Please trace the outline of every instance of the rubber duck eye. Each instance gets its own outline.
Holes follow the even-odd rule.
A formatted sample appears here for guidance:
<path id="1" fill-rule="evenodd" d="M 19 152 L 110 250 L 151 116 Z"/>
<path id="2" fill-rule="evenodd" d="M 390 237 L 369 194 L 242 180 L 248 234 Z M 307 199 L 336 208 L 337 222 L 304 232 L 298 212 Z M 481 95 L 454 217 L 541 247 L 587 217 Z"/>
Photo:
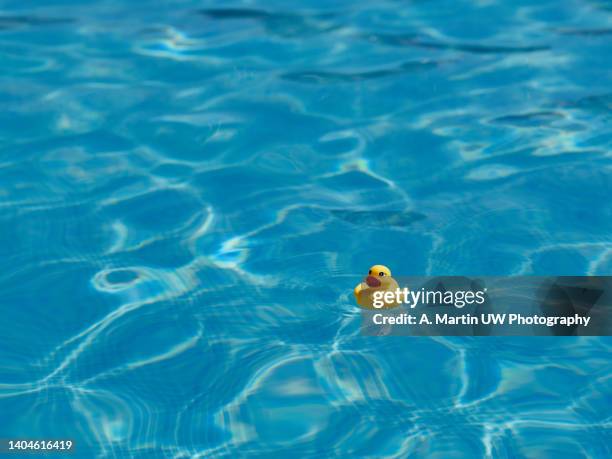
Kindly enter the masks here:
<path id="1" fill-rule="evenodd" d="M 379 276 L 383 276 L 386 274 L 383 272 L 379 272 Z"/>
<path id="2" fill-rule="evenodd" d="M 372 272 L 370 269 L 368 273 L 370 276 L 372 273 Z"/>

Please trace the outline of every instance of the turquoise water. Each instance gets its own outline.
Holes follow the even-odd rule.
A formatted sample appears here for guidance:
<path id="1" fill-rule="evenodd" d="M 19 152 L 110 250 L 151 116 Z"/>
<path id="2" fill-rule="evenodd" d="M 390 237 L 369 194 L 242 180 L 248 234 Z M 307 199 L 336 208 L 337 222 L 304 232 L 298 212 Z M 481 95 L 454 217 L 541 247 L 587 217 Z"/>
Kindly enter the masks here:
<path id="1" fill-rule="evenodd" d="M 76 457 L 249 457 L 610 458 L 612 389 L 609 338 L 375 338 L 359 336 L 359 315 L 351 291 L 373 263 L 384 263 L 399 275 L 612 275 L 612 46 L 612 4 L 608 1 L 324 1 L 282 2 L 105 1 L 93 2 L 4 0 L 0 10 L 0 438 L 69 438 L 76 441 Z"/>

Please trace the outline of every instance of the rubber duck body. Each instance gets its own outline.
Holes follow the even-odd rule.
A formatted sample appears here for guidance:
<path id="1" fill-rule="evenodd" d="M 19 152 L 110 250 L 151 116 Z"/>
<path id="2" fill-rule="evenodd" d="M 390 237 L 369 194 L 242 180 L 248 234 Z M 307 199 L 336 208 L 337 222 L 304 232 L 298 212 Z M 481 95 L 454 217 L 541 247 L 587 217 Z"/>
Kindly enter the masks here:
<path id="1" fill-rule="evenodd" d="M 395 292 L 399 287 L 397 282 L 392 278 L 390 269 L 383 265 L 373 265 L 370 269 L 363 282 L 359 283 L 354 289 L 354 293 L 357 303 L 361 306 L 368 309 L 388 309 L 399 305 L 395 302 L 391 303 L 385 303 L 382 308 L 375 308 L 373 305 L 374 300 L 373 296 L 376 291 L 391 291 Z"/>

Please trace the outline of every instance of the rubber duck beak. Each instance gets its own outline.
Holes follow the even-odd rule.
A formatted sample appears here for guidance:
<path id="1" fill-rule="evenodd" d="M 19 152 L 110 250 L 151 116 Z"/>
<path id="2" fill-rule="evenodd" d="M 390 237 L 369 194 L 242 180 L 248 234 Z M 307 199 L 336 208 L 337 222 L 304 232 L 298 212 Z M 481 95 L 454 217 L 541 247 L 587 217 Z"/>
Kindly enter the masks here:
<path id="1" fill-rule="evenodd" d="M 370 287 L 379 287 L 381 284 L 380 280 L 377 278 L 373 276 L 370 275 L 366 277 L 366 284 Z"/>

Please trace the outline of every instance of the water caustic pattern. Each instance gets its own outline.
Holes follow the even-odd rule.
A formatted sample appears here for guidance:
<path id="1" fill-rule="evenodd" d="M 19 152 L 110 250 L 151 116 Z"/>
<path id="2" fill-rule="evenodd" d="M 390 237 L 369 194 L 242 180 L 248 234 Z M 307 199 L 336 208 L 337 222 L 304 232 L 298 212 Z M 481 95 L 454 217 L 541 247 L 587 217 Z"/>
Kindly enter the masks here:
<path id="1" fill-rule="evenodd" d="M 604 338 L 531 339 L 527 338 L 368 338 L 359 336 L 359 318 L 351 290 L 370 265 L 383 262 L 400 275 L 612 274 L 612 83 L 612 4 L 608 1 L 461 1 L 209 2 L 176 1 L 24 2 L 4 0 L 0 10 L 0 438 L 72 438 L 78 457 L 390 457 L 603 458 L 612 456 L 610 339 Z"/>

